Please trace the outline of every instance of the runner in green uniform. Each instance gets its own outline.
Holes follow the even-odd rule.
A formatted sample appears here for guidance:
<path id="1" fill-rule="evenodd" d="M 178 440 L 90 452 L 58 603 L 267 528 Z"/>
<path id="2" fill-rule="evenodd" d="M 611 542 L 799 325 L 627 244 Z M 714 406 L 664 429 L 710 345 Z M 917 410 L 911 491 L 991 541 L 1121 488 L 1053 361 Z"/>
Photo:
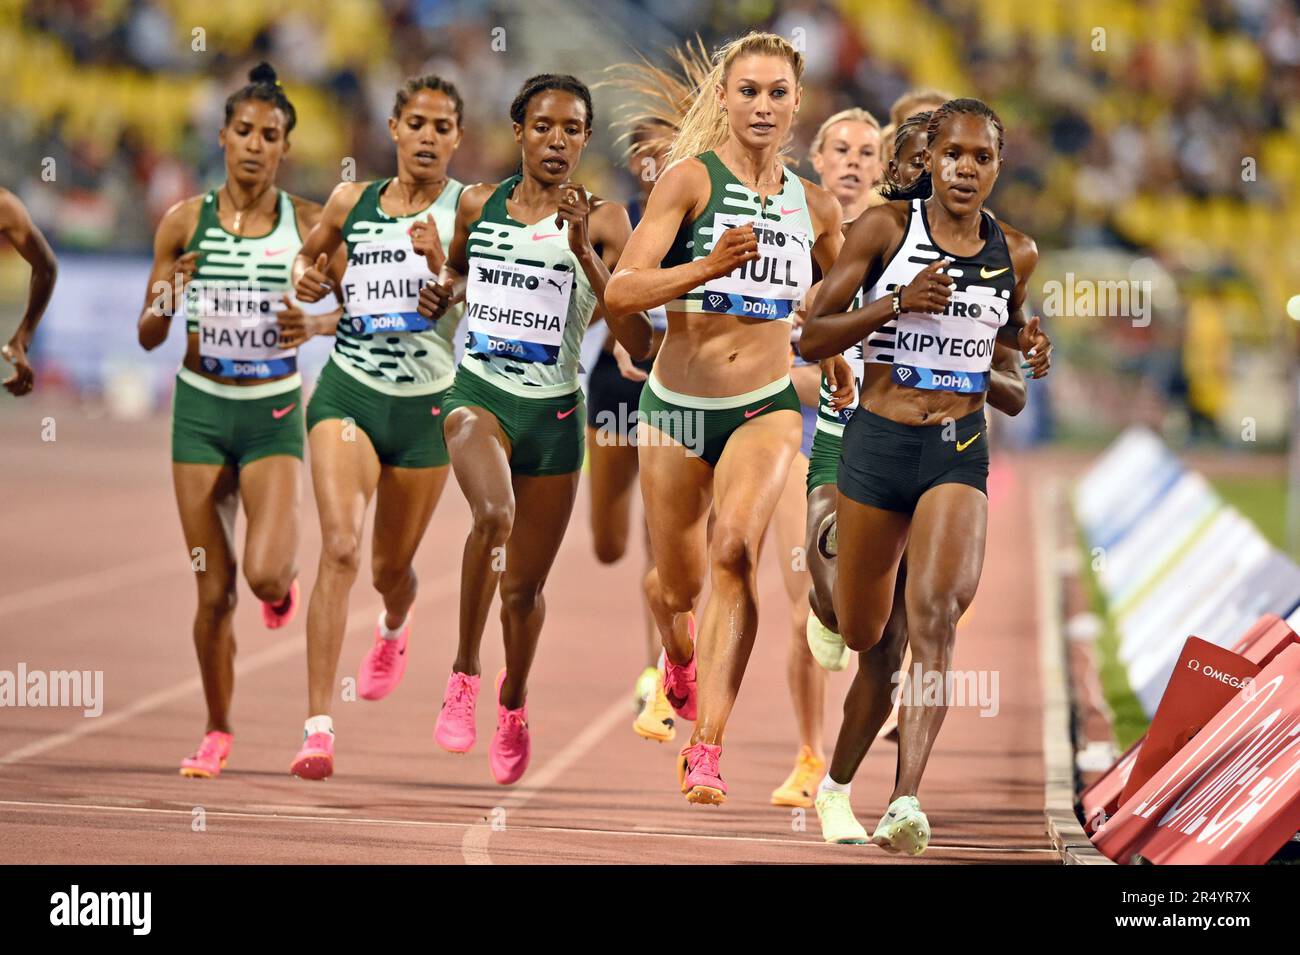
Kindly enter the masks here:
<path id="1" fill-rule="evenodd" d="M 803 56 L 783 37 L 752 32 L 716 52 L 712 71 L 684 118 L 663 172 L 609 287 L 608 310 L 614 315 L 666 304 L 669 328 L 641 398 L 638 438 L 641 480 L 656 567 L 647 575 L 646 588 L 665 649 L 665 691 L 679 717 L 695 720 L 697 678 L 693 610 L 709 568 L 713 587 L 703 617 L 699 646 L 699 718 L 690 742 L 680 755 L 681 789 L 691 803 L 721 803 L 727 792 L 719 770 L 721 741 L 757 632 L 756 564 L 760 542 L 776 506 L 800 438 L 799 401 L 789 377 L 791 316 L 813 281 L 813 262 L 828 271 L 842 243 L 840 208 L 833 195 L 787 170 L 780 156 L 800 101 Z M 711 540 L 707 532 L 710 510 L 716 517 Z"/>
<path id="2" fill-rule="evenodd" d="M 336 316 L 307 316 L 289 299 L 291 263 L 305 233 L 319 218 L 321 206 L 277 190 L 274 182 L 297 118 L 270 65 L 261 64 L 250 73 L 250 83 L 228 98 L 220 141 L 225 153 L 226 181 L 220 188 L 175 204 L 160 222 L 154 242 L 154 263 L 139 326 L 139 343 L 150 350 L 164 343 L 178 310 L 186 319 L 187 347 L 175 384 L 172 435 L 173 478 L 186 544 L 196 575 L 198 602 L 193 631 L 208 709 L 207 733 L 197 751 L 181 763 L 183 776 L 216 777 L 229 755 L 232 737 L 229 720 L 235 647 L 232 623 L 236 600 L 235 516 L 241 498 L 248 521 L 243 557 L 245 579 L 263 605 L 263 621 L 270 628 L 284 627 L 295 614 L 298 601 L 296 555 L 303 434 L 301 384 L 296 364 L 296 346 L 312 334 L 328 332 Z"/>
<path id="3" fill-rule="evenodd" d="M 337 327 L 335 348 L 319 379 L 307 410 L 313 479 L 322 535 L 319 569 L 308 610 L 308 712 L 303 744 L 290 770 L 303 778 L 322 779 L 333 773 L 333 727 L 330 713 L 351 588 L 359 567 L 364 518 L 371 498 L 376 498 L 371 564 L 373 585 L 384 600 L 373 643 L 358 669 L 357 693 L 365 700 L 380 700 L 395 688 L 407 668 L 412 606 L 418 591 L 413 559 L 447 480 L 448 460 L 441 433 L 443 402 L 454 376 L 452 341 L 460 309 L 455 308 L 433 321 L 416 312 L 420 289 L 437 283 L 462 187 L 446 170 L 462 139 L 463 102 L 454 85 L 433 75 L 409 80 L 398 92 L 388 129 L 398 152 L 396 177 L 337 186 L 294 263 L 295 287 L 303 300 L 313 301 L 338 290 L 346 310 Z"/>
<path id="4" fill-rule="evenodd" d="M 497 727 L 488 752 L 493 778 L 502 785 L 516 782 L 527 769 L 531 749 L 526 708 L 527 681 L 545 614 L 542 592 L 571 515 L 583 458 L 586 414 L 579 384 L 579 349 L 592 314 L 601 309 L 606 281 L 631 232 L 627 211 L 618 203 L 591 197 L 573 178 L 592 131 L 593 109 L 588 87 L 570 75 L 541 74 L 528 79 L 509 109 L 516 139 L 522 146 L 521 172 L 500 183 L 467 187 L 461 200 L 442 286 L 421 291 L 421 312 L 430 316 L 441 314 L 450 288 L 465 300 L 466 350 L 441 416 L 453 467 L 474 516 L 462 556 L 460 640 L 435 730 L 435 741 L 449 752 L 466 753 L 476 740 L 475 707 L 479 686 L 479 651 L 490 603 L 500 586 L 506 666 L 496 678 Z M 639 313 L 609 319 L 610 330 L 636 360 L 648 356 L 652 342 L 649 318 Z"/>

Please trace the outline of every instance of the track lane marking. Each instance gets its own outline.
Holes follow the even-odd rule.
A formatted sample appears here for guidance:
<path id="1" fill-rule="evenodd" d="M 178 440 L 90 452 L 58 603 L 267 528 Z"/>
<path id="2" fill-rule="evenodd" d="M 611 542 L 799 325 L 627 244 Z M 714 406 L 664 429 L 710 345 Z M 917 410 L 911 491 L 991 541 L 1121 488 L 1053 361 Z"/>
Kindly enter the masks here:
<path id="1" fill-rule="evenodd" d="M 139 699 L 113 714 L 87 719 L 73 729 L 50 734 L 0 756 L 0 768 L 19 763 L 102 730 L 107 729 L 196 693 L 202 693 L 201 677 L 195 676 Z M 236 676 L 246 676 L 287 659 L 300 652 L 305 655 L 304 632 L 297 631 L 250 657 L 235 663 Z M 449 597 L 459 588 L 459 579 L 440 578 L 426 590 L 419 592 L 411 610 L 429 601 Z M 349 614 L 345 624 L 345 634 L 376 618 L 382 607 L 381 603 L 366 606 Z M 299 608 L 305 616 L 306 606 Z"/>
<path id="2" fill-rule="evenodd" d="M 613 702 L 534 774 L 528 783 L 513 790 L 512 794 L 492 809 L 502 808 L 507 814 L 512 810 L 522 808 L 565 772 L 602 739 L 615 726 L 625 721 L 628 715 L 627 697 L 621 693 Z M 486 818 L 467 829 L 462 841 L 462 855 L 467 865 L 492 865 L 488 849 L 492 828 Z"/>
<path id="3" fill-rule="evenodd" d="M 817 847 L 827 845 L 819 840 L 721 834 L 546 826 L 512 826 L 513 831 L 537 833 L 603 835 L 627 838 L 660 838 Z M 436 829 L 471 829 L 482 824 L 478 822 L 449 822 L 429 820 L 407 820 L 358 817 L 321 816 L 297 813 L 287 814 L 205 809 L 206 817 L 271 822 L 307 822 L 346 826 L 351 824 Z M 0 800 L 0 805 L 19 811 L 64 811 L 89 810 L 108 812 L 192 816 L 194 810 L 71 803 Z M 1049 848 L 931 844 L 931 849 L 955 852 L 990 852 L 1055 855 L 1057 850 Z"/>

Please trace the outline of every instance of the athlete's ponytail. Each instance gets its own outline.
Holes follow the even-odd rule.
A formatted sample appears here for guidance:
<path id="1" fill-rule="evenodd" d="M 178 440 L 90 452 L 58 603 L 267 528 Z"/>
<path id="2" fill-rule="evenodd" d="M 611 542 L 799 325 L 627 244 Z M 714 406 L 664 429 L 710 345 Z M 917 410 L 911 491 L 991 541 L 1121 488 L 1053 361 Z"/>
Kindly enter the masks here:
<path id="1" fill-rule="evenodd" d="M 596 88 L 613 87 L 631 95 L 632 99 L 618 106 L 613 127 L 620 132 L 616 142 L 627 143 L 630 157 L 652 155 L 669 149 L 694 101 L 696 92 L 710 75 L 713 65 L 703 41 L 697 36 L 692 43 L 689 39 L 684 46 L 668 50 L 667 55 L 674 65 L 671 69 L 654 65 L 642 55 L 639 62 L 616 64 L 605 69 L 609 78 L 595 84 Z"/>
<path id="2" fill-rule="evenodd" d="M 267 102 L 281 110 L 285 117 L 285 138 L 296 126 L 296 112 L 279 82 L 275 69 L 268 62 L 262 61 L 249 72 L 249 83 L 228 97 L 225 104 L 225 125 L 229 125 L 239 104 L 249 100 L 257 100 Z"/>
<path id="3" fill-rule="evenodd" d="M 800 83 L 804 69 L 804 58 L 785 37 L 770 33 L 752 32 L 726 44 L 713 54 L 711 70 L 694 91 L 693 102 L 683 118 L 669 153 L 668 163 L 715 149 L 725 143 L 729 130 L 725 111 L 718 101 L 716 88 L 725 85 L 731 67 L 738 58 L 748 55 L 764 55 L 785 58 L 791 66 L 796 84 Z"/>

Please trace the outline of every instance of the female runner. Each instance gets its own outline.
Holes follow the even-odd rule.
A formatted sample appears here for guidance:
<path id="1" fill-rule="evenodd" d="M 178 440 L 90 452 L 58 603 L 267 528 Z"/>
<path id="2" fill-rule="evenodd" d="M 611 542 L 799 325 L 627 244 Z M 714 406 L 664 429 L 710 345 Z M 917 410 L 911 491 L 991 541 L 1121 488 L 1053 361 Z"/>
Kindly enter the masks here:
<path id="1" fill-rule="evenodd" d="M 489 748 L 490 771 L 498 784 L 514 784 L 527 770 L 531 749 L 526 701 L 528 678 L 545 615 L 543 589 L 569 521 L 584 453 L 584 399 L 578 382 L 580 345 L 594 311 L 603 310 L 611 331 L 636 360 L 649 355 L 652 328 L 644 313 L 609 316 L 602 303 L 610 271 L 632 231 L 622 205 L 590 196 L 573 177 L 592 131 L 593 111 L 589 88 L 570 75 L 540 74 L 527 80 L 509 109 L 516 140 L 522 146 L 521 172 L 498 184 L 479 184 L 464 190 L 441 286 L 421 291 L 421 310 L 432 317 L 445 308 L 450 294 L 465 297 L 467 347 L 442 415 L 453 469 L 472 510 L 473 526 L 463 551 L 459 645 L 435 729 L 435 741 L 449 752 L 466 753 L 476 741 L 475 707 L 480 683 L 479 651 L 490 605 L 499 585 L 506 664 L 495 680 L 497 727 Z"/>
<path id="2" fill-rule="evenodd" d="M 405 672 L 417 582 L 412 562 L 446 482 L 448 461 L 439 418 L 454 375 L 453 340 L 459 309 L 432 321 L 416 311 L 421 288 L 436 288 L 462 187 L 446 170 L 462 139 L 463 100 L 454 85 L 433 74 L 409 80 L 398 92 L 388 126 L 397 151 L 396 177 L 337 186 L 293 264 L 295 286 L 301 300 L 314 301 L 339 287 L 346 313 L 338 323 L 334 350 L 319 379 L 307 410 L 313 480 L 323 538 L 318 573 L 308 607 L 308 712 L 303 743 L 290 771 L 303 778 L 322 779 L 332 774 L 334 732 L 330 712 L 351 587 L 358 572 L 365 514 L 372 496 L 376 501 L 371 560 L 372 582 L 384 602 L 372 645 L 360 666 L 356 691 L 365 700 L 380 700 L 395 688 Z"/>
<path id="3" fill-rule="evenodd" d="M 698 723 L 678 762 L 682 791 L 690 803 L 722 803 L 727 792 L 718 767 L 724 731 L 758 628 L 755 573 L 759 545 L 777 504 L 800 439 L 799 401 L 789 377 L 791 316 L 812 285 L 814 260 L 827 272 L 842 243 L 840 206 L 828 192 L 786 171 L 780 154 L 799 104 L 803 57 L 787 40 L 771 34 L 751 33 L 719 49 L 708 81 L 700 87 L 672 147 L 669 167 L 659 181 L 608 289 L 607 307 L 614 316 L 666 304 L 670 326 L 641 399 L 638 441 L 642 488 L 656 567 L 647 575 L 646 589 L 665 648 L 665 689 L 678 716 L 697 718 L 693 609 L 708 567 L 713 585 L 700 629 Z M 707 528 L 711 503 L 716 519 L 710 541 Z"/>
<path id="4" fill-rule="evenodd" d="M 880 643 L 892 610 L 899 560 L 907 547 L 908 569 L 905 591 L 909 644 L 924 673 L 948 673 L 956 624 L 974 596 L 982 566 L 986 528 L 988 451 L 983 412 L 994 346 L 998 341 L 1024 352 L 1034 377 L 1043 377 L 1050 366 L 1051 341 L 1024 309 L 1028 279 L 1038 259 L 1034 241 L 982 210 L 1001 166 L 1003 126 L 991 109 L 978 100 L 958 98 L 933 112 L 926 130 L 930 177 L 918 179 L 915 197 L 870 209 L 851 229 L 842 255 L 826 278 L 803 334 L 802 347 L 808 357 L 826 356 L 867 338 L 893 320 L 893 363 L 866 365 L 859 407 L 845 429 L 837 482 L 837 564 L 834 605 L 843 637 L 851 649 L 862 652 Z M 871 839 L 889 850 L 917 854 L 929 843 L 929 825 L 915 794 L 947 706 L 903 706 L 899 738 L 908 740 L 891 803 Z M 846 311 L 859 287 L 867 288 L 864 307 Z"/>
<path id="5" fill-rule="evenodd" d="M 284 627 L 294 616 L 298 601 L 296 555 L 303 435 L 301 383 L 296 364 L 296 345 L 330 326 L 337 316 L 305 316 L 289 299 L 291 265 L 303 233 L 317 222 L 321 207 L 275 188 L 276 176 L 297 117 L 268 63 L 251 70 L 248 84 L 227 98 L 220 142 L 225 154 L 226 182 L 216 190 L 178 202 L 162 218 L 154 240 L 154 259 L 145 305 L 138 319 L 138 341 L 149 351 L 165 342 L 176 310 L 186 317 L 187 346 L 174 390 L 172 437 L 173 480 L 185 539 L 196 574 L 198 601 L 193 630 L 208 712 L 207 731 L 196 752 L 182 761 L 181 775 L 206 778 L 217 777 L 229 756 L 232 742 L 230 712 L 234 678 L 236 579 L 234 520 L 241 499 L 248 522 L 243 555 L 245 579 L 262 604 L 262 620 L 268 628 Z"/>

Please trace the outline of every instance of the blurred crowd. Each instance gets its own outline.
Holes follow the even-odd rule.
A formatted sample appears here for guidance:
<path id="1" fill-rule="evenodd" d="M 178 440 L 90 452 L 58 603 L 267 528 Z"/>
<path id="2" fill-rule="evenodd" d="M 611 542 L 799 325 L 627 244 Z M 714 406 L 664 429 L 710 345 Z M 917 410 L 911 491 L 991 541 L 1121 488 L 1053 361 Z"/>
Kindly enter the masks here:
<path id="1" fill-rule="evenodd" d="M 1188 404 L 1193 418 L 1225 418 L 1235 354 L 1270 352 L 1285 370 L 1293 333 L 1284 308 L 1300 281 L 1300 10 L 1294 0 L 618 0 L 610 4 L 552 0 L 647 28 L 644 35 L 704 38 L 709 45 L 757 26 L 793 38 L 809 59 L 795 153 L 801 160 L 820 119 L 848 106 L 864 106 L 883 119 L 896 96 L 916 84 L 984 98 L 1000 112 L 1007 130 L 1004 170 L 992 203 L 996 213 L 1035 237 L 1044 251 L 1101 248 L 1172 277 L 1179 294 L 1163 304 L 1150 328 L 1107 326 L 1097 349 L 1097 325 L 1062 320 L 1060 334 L 1094 339 L 1079 357 L 1114 362 Z M 451 171 L 465 180 L 489 179 L 510 172 L 517 158 L 506 117 L 507 106 L 525 75 L 549 68 L 544 36 L 503 56 L 494 30 L 518 20 L 523 1 L 497 0 L 498 7 L 465 0 L 228 0 L 0 0 L 0 140 L 0 182 L 17 191 L 60 248 L 147 251 L 154 224 L 171 203 L 221 180 L 222 161 L 216 138 L 224 99 L 260 58 L 273 62 L 300 114 L 282 184 L 322 200 L 351 159 L 358 179 L 385 174 L 393 163 L 385 124 L 396 88 L 405 76 L 432 71 L 454 78 L 466 96 L 468 134 Z M 616 137 L 602 128 L 583 164 L 596 187 L 625 192 Z M 1048 257 L 1040 281 L 1064 273 L 1072 259 Z M 635 41 L 604 52 L 600 62 L 632 58 Z"/>

